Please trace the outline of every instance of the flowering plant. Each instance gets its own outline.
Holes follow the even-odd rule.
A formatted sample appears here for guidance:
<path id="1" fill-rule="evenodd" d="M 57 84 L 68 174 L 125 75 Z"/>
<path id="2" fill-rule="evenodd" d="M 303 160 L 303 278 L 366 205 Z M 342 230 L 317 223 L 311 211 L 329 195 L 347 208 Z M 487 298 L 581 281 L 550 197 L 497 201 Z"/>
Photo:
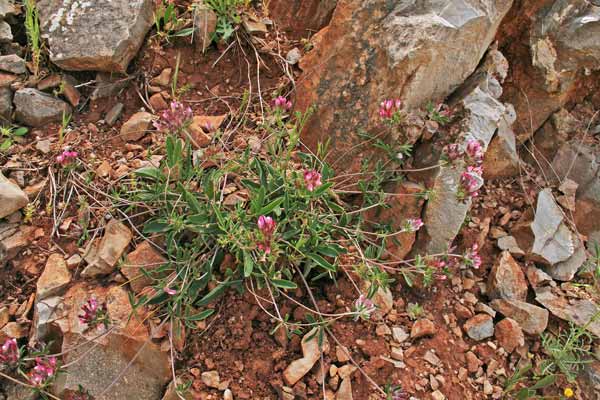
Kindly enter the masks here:
<path id="1" fill-rule="evenodd" d="M 99 304 L 97 300 L 91 297 L 81 308 L 83 313 L 79 315 L 79 319 L 82 324 L 87 324 L 90 328 L 94 328 L 103 325 L 106 329 L 110 322 L 106 303 Z"/>

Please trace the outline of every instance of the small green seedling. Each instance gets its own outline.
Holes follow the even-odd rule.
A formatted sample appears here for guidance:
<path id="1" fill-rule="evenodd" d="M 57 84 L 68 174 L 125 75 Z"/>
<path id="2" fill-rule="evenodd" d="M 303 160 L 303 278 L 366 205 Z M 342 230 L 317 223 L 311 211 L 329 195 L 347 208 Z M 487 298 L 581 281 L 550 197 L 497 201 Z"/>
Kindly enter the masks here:
<path id="1" fill-rule="evenodd" d="M 0 127 L 0 135 L 2 142 L 0 145 L 0 151 L 5 152 L 13 145 L 16 137 L 22 137 L 28 133 L 28 129 L 24 127 L 16 127 L 10 126 L 12 127 Z"/>

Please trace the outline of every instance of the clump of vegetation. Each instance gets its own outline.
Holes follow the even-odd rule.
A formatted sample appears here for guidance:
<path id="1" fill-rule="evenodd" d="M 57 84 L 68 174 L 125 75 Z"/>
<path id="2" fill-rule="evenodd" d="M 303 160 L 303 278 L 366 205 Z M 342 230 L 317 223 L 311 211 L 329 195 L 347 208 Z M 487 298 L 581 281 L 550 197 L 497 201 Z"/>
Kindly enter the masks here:
<path id="1" fill-rule="evenodd" d="M 39 18 L 35 0 L 25 0 L 23 4 L 25 9 L 25 27 L 27 35 L 29 47 L 31 54 L 33 70 L 35 76 L 38 76 L 42 58 L 42 46 L 40 30 Z"/>
<path id="2" fill-rule="evenodd" d="M 0 144 L 0 151 L 3 152 L 9 150 L 14 143 L 16 138 L 25 136 L 28 133 L 28 129 L 24 127 L 6 126 L 0 126 L 0 138 L 2 141 Z"/>
<path id="3" fill-rule="evenodd" d="M 216 39 L 225 41 L 229 40 L 235 31 L 236 26 L 241 23 L 241 14 L 240 9 L 249 5 L 249 0 L 205 0 L 205 4 L 211 8 L 217 15 Z"/>

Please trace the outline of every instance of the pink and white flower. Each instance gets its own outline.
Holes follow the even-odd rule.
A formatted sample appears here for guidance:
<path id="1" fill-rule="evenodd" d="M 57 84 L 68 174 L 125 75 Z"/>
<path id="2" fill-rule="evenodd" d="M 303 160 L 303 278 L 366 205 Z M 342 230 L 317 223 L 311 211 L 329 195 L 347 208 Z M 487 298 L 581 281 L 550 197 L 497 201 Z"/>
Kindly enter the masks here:
<path id="1" fill-rule="evenodd" d="M 376 310 L 376 307 L 372 300 L 366 297 L 365 295 L 361 294 L 355 302 L 354 305 L 355 307 L 356 317 L 355 319 L 361 318 L 365 319 L 369 319 L 371 314 Z"/>
<path id="2" fill-rule="evenodd" d="M 273 106 L 275 109 L 279 109 L 285 111 L 289 111 L 292 107 L 292 102 L 288 100 L 283 96 L 278 96 L 273 102 Z"/>
<path id="3" fill-rule="evenodd" d="M 185 106 L 180 102 L 174 101 L 170 103 L 170 107 L 162 112 L 159 119 L 153 122 L 155 128 L 161 131 L 178 132 L 187 127 L 191 122 L 193 118 L 193 111 L 189 106 Z"/>
<path id="4" fill-rule="evenodd" d="M 311 192 L 322 185 L 322 180 L 321 182 L 322 177 L 320 173 L 315 170 L 305 170 L 304 173 L 304 180 L 307 190 Z"/>
<path id="5" fill-rule="evenodd" d="M 5 364 L 16 364 L 19 359 L 19 351 L 16 339 L 12 338 L 8 338 L 0 348 L 0 363 Z"/>
<path id="6" fill-rule="evenodd" d="M 386 99 L 380 103 L 379 114 L 381 118 L 386 119 L 392 119 L 396 112 L 400 110 L 402 104 L 401 100 L 397 99 Z"/>
<path id="7" fill-rule="evenodd" d="M 36 364 L 33 369 L 29 373 L 29 380 L 32 385 L 37 387 L 41 387 L 45 386 L 48 382 L 54 378 L 56 372 L 57 366 L 57 361 L 56 357 L 47 357 L 49 358 L 35 357 Z"/>
<path id="8" fill-rule="evenodd" d="M 415 218 L 417 219 L 407 219 L 404 224 L 404 231 L 409 232 L 415 232 L 419 230 L 424 224 L 422 220 L 419 218 Z"/>
<path id="9" fill-rule="evenodd" d="M 56 158 L 57 163 L 63 166 L 69 165 L 70 164 L 75 161 L 78 156 L 78 152 L 69 150 L 65 150 L 59 155 Z"/>
<path id="10" fill-rule="evenodd" d="M 266 254 L 271 254 L 271 245 L 272 237 L 275 231 L 276 227 L 276 223 L 272 217 L 266 216 L 260 216 L 257 224 L 260 231 L 262 235 L 262 241 L 258 243 L 258 248 Z"/>

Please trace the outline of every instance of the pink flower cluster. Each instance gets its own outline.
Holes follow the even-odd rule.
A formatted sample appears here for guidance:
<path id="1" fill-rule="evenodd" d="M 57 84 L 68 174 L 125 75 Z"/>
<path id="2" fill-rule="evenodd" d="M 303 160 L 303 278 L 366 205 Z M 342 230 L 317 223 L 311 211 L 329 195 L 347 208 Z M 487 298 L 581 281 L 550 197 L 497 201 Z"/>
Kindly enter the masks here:
<path id="1" fill-rule="evenodd" d="M 12 338 L 6 340 L 0 348 L 0 363 L 5 364 L 16 364 L 19 359 L 19 351 L 16 339 Z"/>
<path id="2" fill-rule="evenodd" d="M 273 108 L 285 111 L 289 111 L 292 107 L 292 102 L 288 100 L 283 96 L 278 96 L 273 102 Z"/>
<path id="3" fill-rule="evenodd" d="M 371 314 L 376 310 L 376 307 L 372 300 L 366 297 L 365 295 L 361 294 L 355 302 L 354 304 L 355 308 L 355 311 L 357 314 L 355 319 L 361 318 L 365 319 L 369 319 Z"/>
<path id="4" fill-rule="evenodd" d="M 474 164 L 478 166 L 482 164 L 484 155 L 483 148 L 481 144 L 478 140 L 472 139 L 467 142 L 466 148 L 466 154 L 473 160 Z"/>
<path id="5" fill-rule="evenodd" d="M 63 166 L 65 166 L 71 164 L 78 156 L 78 152 L 74 151 L 66 150 L 56 157 L 56 161 Z"/>
<path id="6" fill-rule="evenodd" d="M 260 216 L 257 224 L 260 231 L 262 235 L 262 242 L 258 243 L 258 248 L 263 251 L 267 254 L 270 254 L 271 250 L 271 240 L 276 228 L 276 223 L 272 217 L 266 216 Z"/>
<path id="7" fill-rule="evenodd" d="M 482 177 L 483 171 L 481 166 L 468 166 L 466 171 L 462 173 L 461 178 L 461 185 L 465 192 L 466 196 L 471 197 L 476 197 L 478 194 L 478 190 L 483 184 L 483 179 Z"/>
<path id="8" fill-rule="evenodd" d="M 322 185 L 322 180 L 321 182 L 322 177 L 320 173 L 315 170 L 305 170 L 304 173 L 304 180 L 307 190 L 311 192 Z"/>
<path id="9" fill-rule="evenodd" d="M 162 112 L 159 119 L 153 122 L 154 127 L 159 130 L 163 131 L 178 132 L 187 127 L 191 123 L 193 116 L 192 108 L 184 106 L 181 102 L 174 101 L 170 103 L 170 107 Z"/>
<path id="10" fill-rule="evenodd" d="M 46 358 L 36 357 L 36 364 L 33 369 L 29 373 L 29 380 L 32 385 L 38 387 L 42 387 L 46 385 L 55 375 L 57 367 L 57 361 L 56 357 L 50 357 Z"/>
<path id="11" fill-rule="evenodd" d="M 79 315 L 79 319 L 82 323 L 87 325 L 93 328 L 101 324 L 105 325 L 105 328 L 108 324 L 108 315 L 106 303 L 100 305 L 96 299 L 90 298 L 81 308 L 83 314 Z"/>
<path id="12" fill-rule="evenodd" d="M 402 104 L 401 100 L 397 99 L 393 100 L 388 98 L 380 103 L 379 114 L 381 118 L 386 119 L 392 119 L 396 113 L 400 110 Z"/>
<path id="13" fill-rule="evenodd" d="M 415 219 L 407 219 L 404 224 L 403 230 L 406 232 L 414 232 L 418 231 L 424 224 L 423 221 L 419 218 Z"/>
<path id="14" fill-rule="evenodd" d="M 458 144 L 454 143 L 446 146 L 445 151 L 447 157 L 449 161 L 453 161 L 456 160 L 461 157 L 461 152 Z"/>
<path id="15" fill-rule="evenodd" d="M 467 264 L 467 265 L 471 266 L 476 269 L 479 269 L 482 263 L 482 260 L 480 255 L 479 254 L 479 245 L 476 243 L 474 243 L 471 248 L 472 249 L 467 250 L 464 257 Z"/>

